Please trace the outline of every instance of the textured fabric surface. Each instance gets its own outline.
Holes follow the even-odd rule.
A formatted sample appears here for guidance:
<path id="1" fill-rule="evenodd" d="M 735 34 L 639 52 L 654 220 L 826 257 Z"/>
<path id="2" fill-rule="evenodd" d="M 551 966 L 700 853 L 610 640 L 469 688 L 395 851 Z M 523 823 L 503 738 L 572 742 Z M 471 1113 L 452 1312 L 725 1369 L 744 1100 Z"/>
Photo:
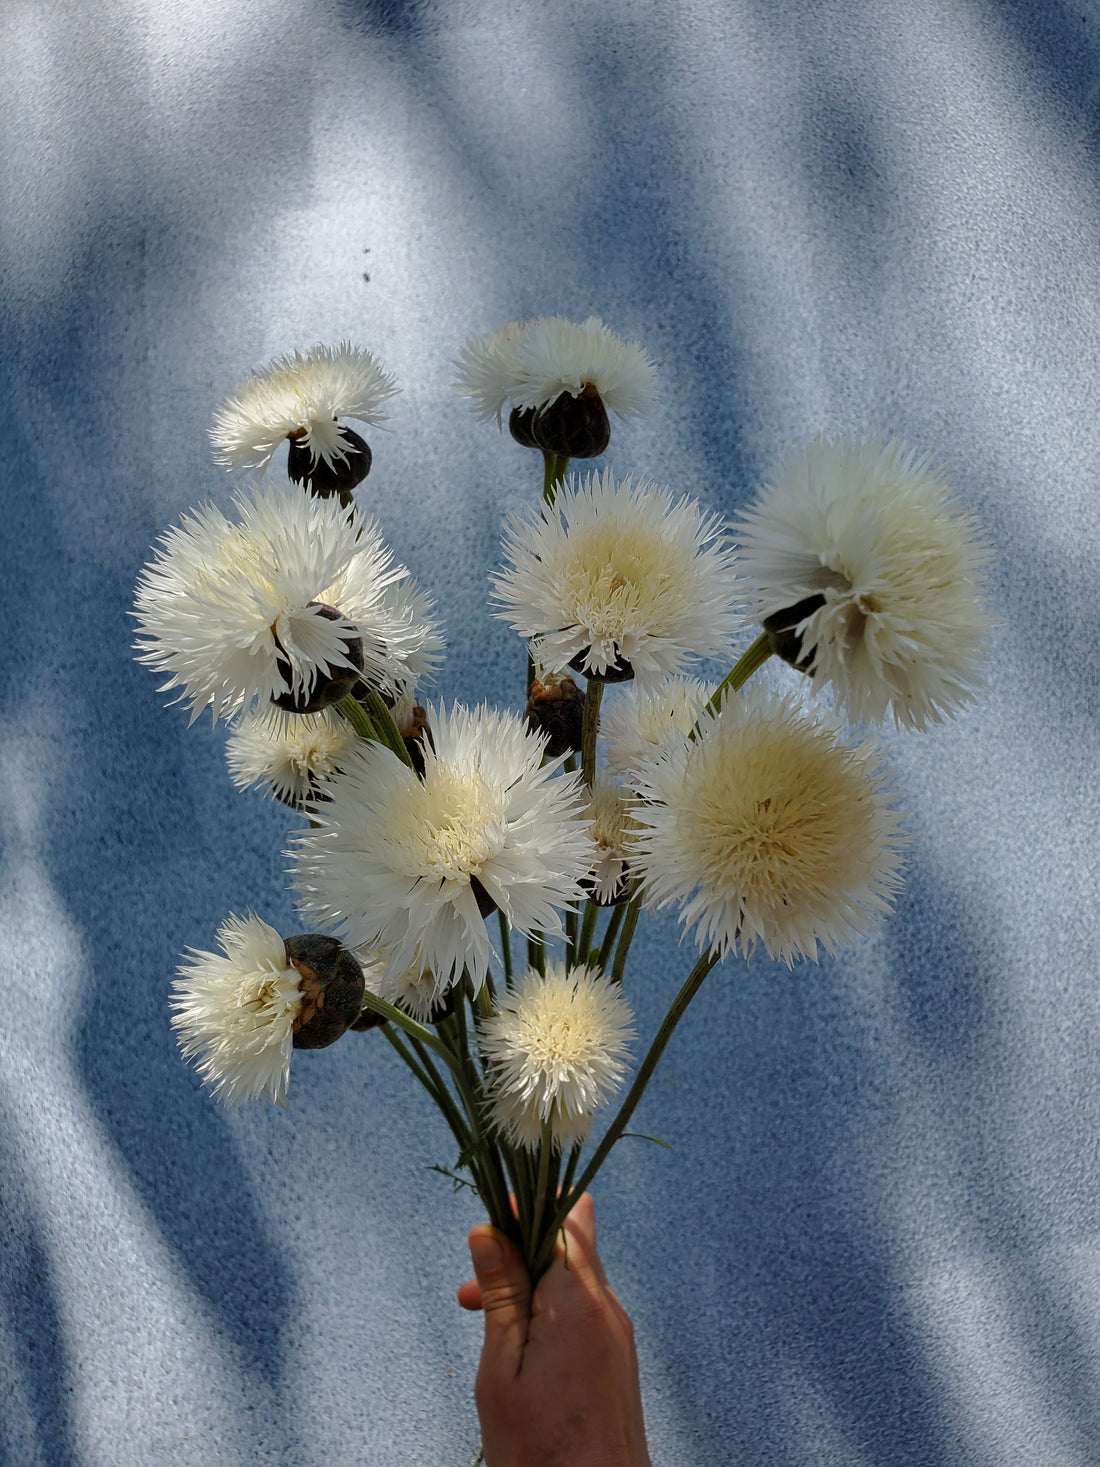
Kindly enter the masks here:
<path id="1" fill-rule="evenodd" d="M 538 492 L 531 459 L 454 396 L 451 361 L 467 336 L 531 314 L 598 315 L 660 362 L 660 408 L 641 423 L 615 426 L 607 459 L 734 513 L 790 445 L 818 432 L 865 428 L 899 436 L 938 460 L 991 534 L 997 626 L 989 689 L 974 712 L 937 732 L 889 739 L 912 835 L 908 881 L 895 915 L 855 951 L 813 967 L 727 960 L 712 975 L 672 1043 L 636 1121 L 675 1149 L 624 1140 L 596 1185 L 605 1263 L 636 1323 L 654 1463 L 794 1467 L 1085 1467 L 1100 1460 L 1100 1021 L 1097 889 L 1098 204 L 1100 16 L 1093 0 L 745 0 L 375 3 L 364 0 L 7 0 L 0 13 L 3 452 L 2 1015 L 0 1026 L 0 1459 L 14 1467 L 301 1467 L 468 1463 L 477 1439 L 471 1390 L 481 1326 L 453 1303 L 476 1207 L 425 1166 L 452 1160 L 444 1128 L 375 1035 L 295 1058 L 288 1111 L 228 1113 L 205 1096 L 170 1033 L 166 992 L 181 952 L 209 945 L 226 912 L 254 910 L 286 932 L 299 930 L 285 884 L 285 812 L 229 785 L 222 729 L 188 721 L 131 658 L 133 582 L 156 537 L 194 503 L 231 497 L 205 441 L 214 405 L 273 354 L 348 337 L 375 351 L 403 385 L 363 493 L 400 557 L 437 596 L 450 644 L 435 695 L 512 702 L 522 680 L 523 648 L 485 604 L 503 516 Z M 651 926 L 628 980 L 642 1035 L 651 1033 L 692 955 L 670 918 Z"/>

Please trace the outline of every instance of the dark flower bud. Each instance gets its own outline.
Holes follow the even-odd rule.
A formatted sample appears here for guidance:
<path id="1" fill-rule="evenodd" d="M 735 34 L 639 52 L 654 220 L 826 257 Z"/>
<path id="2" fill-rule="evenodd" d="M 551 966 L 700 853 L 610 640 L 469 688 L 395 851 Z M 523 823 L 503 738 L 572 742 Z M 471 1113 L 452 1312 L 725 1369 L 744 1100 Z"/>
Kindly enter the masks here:
<path id="1" fill-rule="evenodd" d="M 544 682 L 536 677 L 530 684 L 524 714 L 528 727 L 549 735 L 546 753 L 550 758 L 581 750 L 581 734 L 585 695 L 571 677 L 563 676 L 558 681 Z"/>
<path id="2" fill-rule="evenodd" d="M 415 772 L 422 779 L 425 771 L 425 765 L 423 748 L 425 739 L 429 747 L 434 747 L 425 708 L 418 704 L 413 706 L 407 717 L 398 718 L 396 722 Z"/>
<path id="3" fill-rule="evenodd" d="M 545 451 L 566 457 L 583 459 L 597 456 L 607 448 L 610 437 L 610 426 L 605 406 L 594 384 L 586 383 L 578 397 L 565 391 L 554 401 L 536 412 L 531 422 L 530 431 L 536 445 Z"/>
<path id="4" fill-rule="evenodd" d="M 616 643 L 616 657 L 614 662 L 610 662 L 602 672 L 593 671 L 586 668 L 585 663 L 591 652 L 591 648 L 582 649 L 568 664 L 571 669 L 581 673 L 591 680 L 612 684 L 624 682 L 633 679 L 635 674 L 632 664 L 619 653 Z"/>
<path id="5" fill-rule="evenodd" d="M 374 1010 L 364 1005 L 357 1019 L 348 1026 L 351 1031 L 364 1032 L 385 1025 L 388 1021 L 385 1017 Z"/>
<path id="6" fill-rule="evenodd" d="M 497 908 L 497 904 L 479 880 L 475 876 L 470 877 L 471 889 L 475 897 L 479 912 L 483 919 L 487 919 Z"/>
<path id="7" fill-rule="evenodd" d="M 343 454 L 334 454 L 330 460 L 321 454 L 314 459 L 313 451 L 303 443 L 306 430 L 300 429 L 289 436 L 288 473 L 291 480 L 302 485 L 313 495 L 320 498 L 348 495 L 369 473 L 372 460 L 371 450 L 363 438 L 341 423 L 338 428 Z"/>
<path id="8" fill-rule="evenodd" d="M 776 612 L 764 619 L 762 625 L 774 653 L 799 671 L 808 672 L 812 670 L 816 651 L 816 645 L 804 652 L 802 638 L 794 628 L 825 604 L 825 595 L 815 594 L 789 607 Z"/>
<path id="9" fill-rule="evenodd" d="M 272 697 L 272 704 L 285 711 L 299 713 L 315 713 L 345 697 L 359 682 L 363 666 L 363 644 L 357 633 L 349 630 L 342 638 L 348 659 L 354 664 L 354 668 L 339 668 L 329 667 L 325 673 L 318 673 L 308 693 L 304 687 L 295 695 L 292 691 L 292 666 L 286 656 L 277 656 L 276 666 L 286 685 L 286 691 Z M 319 607 L 319 616 L 329 621 L 344 621 L 342 613 L 333 607 L 317 602 L 308 604 Z M 283 649 L 276 636 L 275 641 L 281 653 Z"/>
<path id="10" fill-rule="evenodd" d="M 286 961 L 299 972 L 302 1001 L 293 1025 L 293 1048 L 318 1050 L 336 1041 L 360 1016 L 365 985 L 363 972 L 357 960 L 336 939 L 320 934 L 304 934 L 285 939 Z"/>
<path id="11" fill-rule="evenodd" d="M 509 432 L 513 439 L 522 446 L 534 449 L 540 448 L 532 433 L 532 425 L 536 410 L 532 408 L 513 408 L 510 413 L 508 423 Z"/>

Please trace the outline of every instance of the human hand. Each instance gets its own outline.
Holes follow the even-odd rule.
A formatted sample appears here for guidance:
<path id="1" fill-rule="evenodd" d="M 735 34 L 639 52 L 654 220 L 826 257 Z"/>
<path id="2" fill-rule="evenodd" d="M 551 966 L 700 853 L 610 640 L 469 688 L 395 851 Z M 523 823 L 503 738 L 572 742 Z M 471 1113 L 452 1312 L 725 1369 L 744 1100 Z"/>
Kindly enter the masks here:
<path id="1" fill-rule="evenodd" d="M 568 1254 L 559 1236 L 553 1261 L 533 1292 L 521 1255 L 509 1239 L 486 1223 L 473 1227 L 468 1238 L 476 1278 L 458 1288 L 458 1301 L 465 1309 L 484 1311 L 484 1342 L 475 1388 L 486 1467 L 645 1467 L 649 1466 L 632 1323 L 609 1285 L 596 1249 L 594 1203 L 587 1192 L 576 1202 L 564 1225 Z"/>

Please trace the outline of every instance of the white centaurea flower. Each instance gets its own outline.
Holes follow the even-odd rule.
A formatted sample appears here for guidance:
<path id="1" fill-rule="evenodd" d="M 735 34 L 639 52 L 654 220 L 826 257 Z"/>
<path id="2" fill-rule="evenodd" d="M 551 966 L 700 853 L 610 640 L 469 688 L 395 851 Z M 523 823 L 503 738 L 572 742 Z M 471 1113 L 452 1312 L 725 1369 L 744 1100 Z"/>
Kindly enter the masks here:
<path id="1" fill-rule="evenodd" d="M 648 686 L 678 672 L 688 657 L 728 657 L 733 633 L 740 623 L 734 605 L 736 583 L 733 552 L 727 545 L 720 520 L 686 496 L 676 501 L 670 492 L 647 481 L 617 483 L 608 469 L 581 482 L 572 477 L 559 488 L 553 506 L 544 504 L 527 517 L 512 516 L 505 533 L 504 551 L 513 564 L 493 581 L 496 597 L 506 609 L 499 613 L 522 636 L 535 639 L 534 655 L 555 668 L 573 667 L 589 676 L 614 681 L 633 675 Z"/>
<path id="2" fill-rule="evenodd" d="M 270 1099 L 284 1104 L 289 1075 L 294 1025 L 302 1009 L 301 973 L 289 962 L 282 936 L 252 913 L 246 919 L 230 915 L 217 933 L 223 954 L 192 950 L 189 961 L 181 964 L 172 989 L 173 1022 L 184 1057 L 196 1060 L 196 1069 L 218 1099 L 234 1104 Z"/>
<path id="3" fill-rule="evenodd" d="M 606 778 L 597 777 L 592 785 L 588 811 L 590 830 L 596 853 L 594 863 L 587 884 L 595 901 L 601 905 L 609 905 L 625 898 L 629 888 L 634 842 L 639 828 L 633 814 L 639 802 L 632 791 Z"/>
<path id="4" fill-rule="evenodd" d="M 578 324 L 556 316 L 505 325 L 488 338 L 471 338 L 459 355 L 456 389 L 472 401 L 480 418 L 496 417 L 499 426 L 506 402 L 513 404 L 508 424 L 513 436 L 524 445 L 567 457 L 590 458 L 603 452 L 610 438 L 608 408 L 622 419 L 643 414 L 650 405 L 656 369 L 639 344 L 622 342 L 597 316 Z"/>
<path id="5" fill-rule="evenodd" d="M 676 677 L 667 679 L 650 689 L 631 684 L 602 705 L 600 732 L 604 740 L 607 765 L 618 776 L 630 781 L 643 763 L 654 760 L 674 744 L 686 741 L 716 687 L 699 679 Z"/>
<path id="6" fill-rule="evenodd" d="M 695 924 L 698 947 L 724 953 L 739 946 L 747 957 L 759 939 L 770 956 L 790 964 L 798 954 L 816 959 L 818 943 L 829 953 L 869 927 L 899 885 L 900 816 L 893 808 L 877 745 L 867 741 L 854 748 L 842 743 L 839 719 L 805 712 L 792 698 L 755 688 L 729 695 L 717 717 L 704 716 L 697 739 L 669 748 L 661 759 L 643 767 L 636 782 L 642 800 L 633 813 L 641 829 L 635 843 L 635 860 L 648 904 L 660 908 L 678 905 L 684 925 Z"/>
<path id="7" fill-rule="evenodd" d="M 606 1102 L 625 1076 L 629 1041 L 634 1037 L 630 1010 L 619 985 L 592 969 L 551 964 L 544 975 L 529 968 L 514 989 L 499 996 L 494 1013 L 479 1023 L 479 1044 L 492 1069 L 491 1118 L 516 1146 L 536 1148 L 548 1122 L 554 1144 L 561 1149 L 583 1139 L 595 1112 Z"/>
<path id="8" fill-rule="evenodd" d="M 491 949 L 483 915 L 496 906 L 519 932 L 562 932 L 557 907 L 578 900 L 592 854 L 579 794 L 578 776 L 558 774 L 560 759 L 541 767 L 546 740 L 526 731 L 519 716 L 457 705 L 427 709 L 432 739 L 421 744 L 425 770 L 420 778 L 388 749 L 376 744 L 360 746 L 327 788 L 330 801 L 311 812 L 317 828 L 301 835 L 295 857 L 295 882 L 305 908 L 334 924 L 354 947 L 377 945 L 387 949 L 391 973 L 421 962 L 447 984 L 457 981 L 465 966 L 477 982 L 487 971 Z"/>
<path id="9" fill-rule="evenodd" d="M 140 574 L 135 600 L 140 660 L 168 676 L 161 691 L 177 688 L 195 717 L 209 705 L 216 719 L 273 700 L 302 711 L 327 678 L 352 685 L 359 675 L 373 685 L 394 686 L 407 676 L 401 657 L 389 654 L 389 638 L 408 639 L 407 606 L 390 611 L 391 588 L 408 574 L 385 545 L 372 519 L 352 520 L 335 502 L 313 498 L 288 485 L 264 484 L 236 497 L 237 524 L 209 504 L 187 514 L 163 536 L 155 558 Z"/>
<path id="10" fill-rule="evenodd" d="M 365 476 L 371 462 L 367 444 L 338 421 L 343 417 L 378 426 L 387 416 L 382 407 L 398 390 L 393 378 L 384 371 L 372 354 L 345 342 L 334 348 L 319 345 L 305 354 L 297 352 L 278 358 L 243 383 L 217 410 L 210 436 L 219 462 L 230 468 L 255 472 L 265 467 L 282 441 L 290 437 L 294 449 L 304 456 L 305 474 L 292 472 L 292 478 L 312 477 L 307 468 L 319 465 L 334 473 L 346 472 L 350 460 L 360 460 L 348 488 Z"/>
<path id="11" fill-rule="evenodd" d="M 831 442 L 821 438 L 793 453 L 733 528 L 740 542 L 738 566 L 755 616 L 765 625 L 779 654 L 811 674 L 815 688 L 831 682 L 853 721 L 881 721 L 891 711 L 897 725 L 917 730 L 939 722 L 975 698 L 992 621 L 981 599 L 990 555 L 971 517 L 958 506 L 939 472 L 899 443 L 847 434 Z"/>
<path id="12" fill-rule="evenodd" d="M 431 1022 L 447 1004 L 450 986 L 447 980 L 437 977 L 418 955 L 410 965 L 396 969 L 392 967 L 387 950 L 378 947 L 368 950 L 359 950 L 356 955 L 364 970 L 366 989 L 409 1014 L 421 1023 Z"/>
<path id="13" fill-rule="evenodd" d="M 651 404 L 656 368 L 638 343 L 622 341 L 596 316 L 578 324 L 556 316 L 506 324 L 487 338 L 471 338 L 460 352 L 456 390 L 471 400 L 480 418 L 501 420 L 506 401 L 522 409 L 538 409 L 548 406 L 565 393 L 578 398 L 588 386 L 594 387 L 607 407 L 621 418 L 643 415 Z"/>
<path id="14" fill-rule="evenodd" d="M 231 726 L 225 755 L 233 782 L 241 791 L 260 784 L 285 804 L 300 809 L 306 801 L 316 798 L 356 742 L 356 735 L 346 720 L 329 708 L 313 714 L 293 714 L 273 707 L 241 715 Z"/>

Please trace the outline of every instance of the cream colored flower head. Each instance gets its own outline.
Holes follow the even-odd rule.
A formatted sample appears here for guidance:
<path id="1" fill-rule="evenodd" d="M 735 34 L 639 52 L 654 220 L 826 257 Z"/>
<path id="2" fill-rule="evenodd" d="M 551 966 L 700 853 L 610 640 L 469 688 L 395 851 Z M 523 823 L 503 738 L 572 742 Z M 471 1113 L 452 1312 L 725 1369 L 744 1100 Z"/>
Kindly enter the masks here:
<path id="1" fill-rule="evenodd" d="M 921 729 L 944 720 L 973 699 L 980 684 L 992 620 L 982 598 L 990 556 L 971 516 L 960 509 L 939 472 L 899 443 L 849 435 L 830 441 L 821 438 L 793 453 L 734 528 L 740 545 L 738 566 L 756 617 L 764 623 L 781 653 L 811 674 L 815 687 L 832 683 L 852 722 L 881 721 L 890 713 L 899 727 Z"/>
<path id="2" fill-rule="evenodd" d="M 305 908 L 333 925 L 353 947 L 385 947 L 391 974 L 421 963 L 447 985 L 460 979 L 464 966 L 478 983 L 487 971 L 491 950 L 483 915 L 495 906 L 522 933 L 563 931 L 557 908 L 578 901 L 591 863 L 591 846 L 579 793 L 579 776 L 559 774 L 561 759 L 542 766 L 545 739 L 527 731 L 518 715 L 457 706 L 427 708 L 431 737 L 422 744 L 424 771 L 421 779 L 390 750 L 378 744 L 361 744 L 327 787 L 329 801 L 310 812 L 317 828 L 302 834 L 295 856 L 295 882 Z"/>
<path id="3" fill-rule="evenodd" d="M 266 466 L 281 443 L 294 434 L 315 460 L 321 460 L 330 467 L 347 456 L 347 441 L 340 431 L 339 419 L 348 418 L 375 426 L 386 420 L 383 405 L 399 391 L 393 378 L 385 372 L 372 354 L 345 342 L 334 348 L 320 345 L 304 354 L 298 352 L 278 358 L 249 378 L 217 409 L 210 436 L 218 462 L 230 468 L 256 472 Z"/>
<path id="4" fill-rule="evenodd" d="M 500 425 L 506 402 L 520 409 L 542 409 L 566 393 L 577 398 L 591 385 L 608 408 L 622 418 L 642 415 L 651 404 L 656 369 L 639 343 L 622 341 L 597 316 L 576 324 L 558 316 L 507 324 L 488 337 L 471 338 L 460 352 L 456 390 L 471 401 L 480 419 L 496 418 Z"/>
<path id="5" fill-rule="evenodd" d="M 492 1070 L 491 1119 L 517 1145 L 535 1149 L 548 1122 L 553 1143 L 560 1149 L 583 1139 L 595 1113 L 617 1089 L 625 1075 L 629 1043 L 633 1036 L 630 1009 L 618 984 L 588 968 L 551 964 L 544 976 L 529 968 L 514 989 L 499 996 L 494 1013 L 479 1024 L 479 1045 Z"/>
<path id="6" fill-rule="evenodd" d="M 643 764 L 659 757 L 668 748 L 686 741 L 715 689 L 715 685 L 687 677 L 667 678 L 650 690 L 632 683 L 603 704 L 600 732 L 605 742 L 605 755 L 608 767 L 621 778 L 630 781 Z"/>
<path id="7" fill-rule="evenodd" d="M 329 708 L 313 714 L 292 714 L 272 707 L 256 712 L 242 715 L 232 724 L 225 753 L 233 782 L 242 790 L 259 785 L 285 804 L 299 809 L 317 797 L 357 741 L 351 726 L 337 713 Z"/>
<path id="8" fill-rule="evenodd" d="M 217 1099 L 233 1104 L 271 1100 L 284 1104 L 292 1053 L 294 1024 L 302 1005 L 301 973 L 289 963 L 283 938 L 273 928 L 252 914 L 245 918 L 230 915 L 217 933 L 222 954 L 193 950 L 173 983 L 172 1020 L 184 1057 L 195 1060 L 197 1070 Z"/>
<path id="9" fill-rule="evenodd" d="M 802 711 L 794 699 L 756 688 L 729 695 L 717 717 L 704 717 L 697 739 L 676 747 L 643 769 L 636 785 L 644 800 L 633 813 L 642 829 L 635 846 L 647 903 L 658 908 L 679 907 L 684 926 L 694 926 L 697 946 L 723 954 L 738 947 L 748 957 L 759 940 L 770 957 L 791 965 L 797 955 L 816 959 L 819 943 L 829 954 L 869 928 L 900 884 L 900 817 L 893 807 L 878 749 L 870 740 L 853 748 L 842 741 L 839 720 Z"/>
<path id="10" fill-rule="evenodd" d="M 533 655 L 555 669 L 569 666 L 600 679 L 626 664 L 647 687 L 677 672 L 689 657 L 727 657 L 736 627 L 734 559 L 717 516 L 706 513 L 686 496 L 676 501 L 669 491 L 644 480 L 616 482 L 609 470 L 561 485 L 554 502 L 525 517 L 513 516 L 505 533 L 504 550 L 511 564 L 493 583 L 500 614 L 522 636 L 534 639 Z"/>
<path id="11" fill-rule="evenodd" d="M 336 502 L 314 499 L 292 486 L 268 483 L 236 497 L 237 522 L 231 521 L 211 504 L 187 514 L 163 536 L 154 560 L 142 569 L 135 598 L 139 659 L 168 677 L 161 690 L 177 688 L 196 718 L 207 705 L 222 718 L 284 696 L 306 697 L 321 677 L 357 668 L 348 655 L 351 638 L 360 643 L 363 679 L 385 688 L 400 685 L 408 675 L 408 647 L 429 634 L 410 623 L 410 602 L 395 594 L 395 585 L 409 574 L 393 558 L 372 519 L 351 520 Z"/>

